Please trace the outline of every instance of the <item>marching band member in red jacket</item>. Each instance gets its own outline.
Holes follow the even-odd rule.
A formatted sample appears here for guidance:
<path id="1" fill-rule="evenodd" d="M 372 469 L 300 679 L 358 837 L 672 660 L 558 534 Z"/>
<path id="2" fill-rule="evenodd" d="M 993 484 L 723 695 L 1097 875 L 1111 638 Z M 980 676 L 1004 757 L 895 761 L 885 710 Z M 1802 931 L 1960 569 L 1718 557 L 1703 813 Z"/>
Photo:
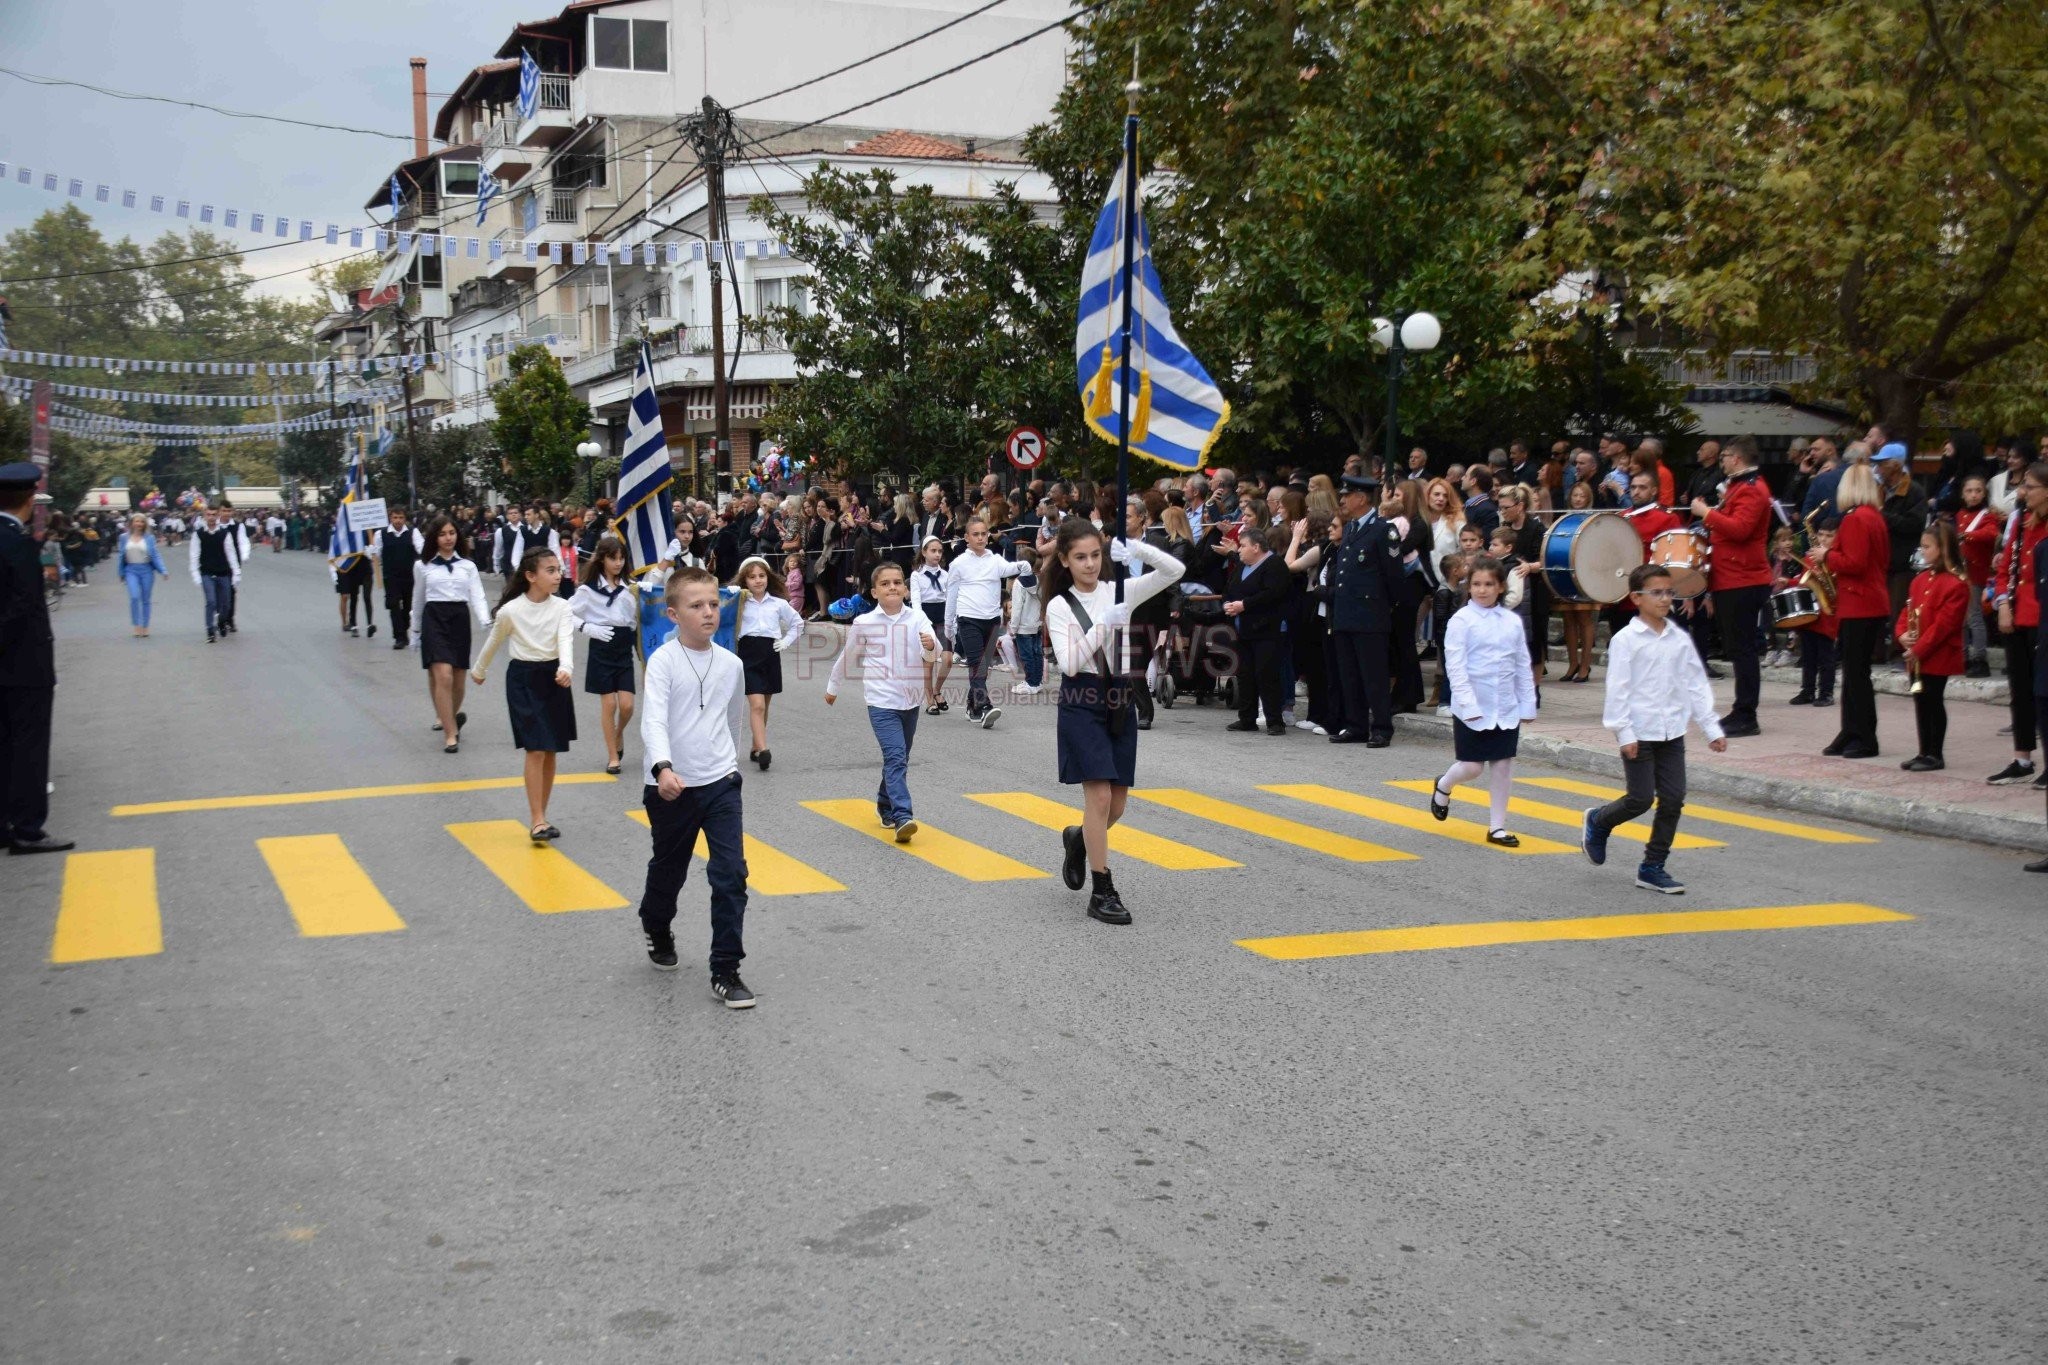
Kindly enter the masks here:
<path id="1" fill-rule="evenodd" d="M 1837 488 L 1836 505 L 1845 511 L 1833 545 L 1824 552 L 1823 561 L 1836 582 L 1842 683 L 1842 723 L 1836 738 L 1821 751 L 1826 755 L 1856 758 L 1878 757 L 1877 715 L 1871 671 L 1880 633 L 1891 618 L 1888 584 L 1890 533 L 1880 511 L 1883 495 L 1867 462 L 1845 468 Z"/>
<path id="2" fill-rule="evenodd" d="M 2037 739 L 2037 713 L 2032 682 L 2039 629 L 2039 599 L 2035 591 L 2035 567 L 2041 542 L 2048 539 L 2048 519 L 2035 518 L 2022 506 L 2013 511 L 1995 560 L 1993 589 L 2001 632 L 2005 639 L 2010 711 L 2013 723 L 2014 760 L 1987 780 L 1997 786 L 2038 779 L 2032 753 Z"/>
<path id="3" fill-rule="evenodd" d="M 1710 531 L 1712 550 L 1709 574 L 1713 610 L 1735 678 L 1734 704 L 1720 723 L 1730 738 L 1760 734 L 1757 718 L 1761 676 L 1758 654 L 1772 578 L 1768 547 L 1773 514 L 1773 499 L 1757 468 L 1759 457 L 1754 439 L 1742 435 L 1728 442 L 1722 452 L 1722 466 L 1729 479 L 1718 508 L 1709 507 L 1703 499 L 1694 499 L 1693 512 Z"/>
<path id="4" fill-rule="evenodd" d="M 1952 524 L 1937 520 L 1922 535 L 1917 560 L 1927 567 L 1911 582 L 1907 604 L 1895 624 L 1895 637 L 1905 648 L 1916 677 L 1915 706 L 1919 754 L 1900 765 L 1907 772 L 1937 771 L 1945 767 L 1943 752 L 1947 723 L 1944 694 L 1948 679 L 1964 671 L 1963 629 L 1968 610 L 1969 583 L 1962 565 L 1959 539 Z"/>

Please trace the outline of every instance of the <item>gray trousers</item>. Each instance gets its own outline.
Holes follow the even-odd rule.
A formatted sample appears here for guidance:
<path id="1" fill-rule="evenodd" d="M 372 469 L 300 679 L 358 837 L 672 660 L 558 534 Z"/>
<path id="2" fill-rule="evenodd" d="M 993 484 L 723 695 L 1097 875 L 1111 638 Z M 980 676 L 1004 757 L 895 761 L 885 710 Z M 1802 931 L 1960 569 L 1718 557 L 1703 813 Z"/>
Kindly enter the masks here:
<path id="1" fill-rule="evenodd" d="M 1604 834 L 1650 810 L 1654 801 L 1656 812 L 1643 860 L 1645 865 L 1662 866 L 1669 854 L 1686 798 L 1686 773 L 1683 737 L 1661 741 L 1638 741 L 1636 759 L 1624 759 L 1627 793 L 1597 811 L 1593 817 L 1595 828 Z"/>

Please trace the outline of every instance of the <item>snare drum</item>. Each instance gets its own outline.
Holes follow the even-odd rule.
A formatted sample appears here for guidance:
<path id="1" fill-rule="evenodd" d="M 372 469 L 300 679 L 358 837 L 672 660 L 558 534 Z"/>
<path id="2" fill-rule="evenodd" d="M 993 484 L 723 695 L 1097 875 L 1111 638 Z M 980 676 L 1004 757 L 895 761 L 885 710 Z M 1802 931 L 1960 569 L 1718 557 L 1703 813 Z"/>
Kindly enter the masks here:
<path id="1" fill-rule="evenodd" d="M 1816 596 L 1811 589 L 1794 585 L 1771 594 L 1770 603 L 1773 626 L 1778 629 L 1796 629 L 1810 625 L 1819 620 L 1822 613 Z"/>
<path id="2" fill-rule="evenodd" d="M 1652 538 L 1648 550 L 1648 562 L 1665 567 L 1670 571 L 1672 588 L 1675 598 L 1694 599 L 1707 589 L 1711 550 L 1704 532 L 1697 528 L 1681 528 L 1662 533 Z"/>
<path id="3" fill-rule="evenodd" d="M 1644 545 L 1627 520 L 1613 512 L 1580 510 L 1561 516 L 1545 535 L 1542 568 L 1551 590 L 1560 601 L 1605 604 L 1620 602 L 1628 596 L 1628 579 L 1632 570 L 1644 562 Z"/>

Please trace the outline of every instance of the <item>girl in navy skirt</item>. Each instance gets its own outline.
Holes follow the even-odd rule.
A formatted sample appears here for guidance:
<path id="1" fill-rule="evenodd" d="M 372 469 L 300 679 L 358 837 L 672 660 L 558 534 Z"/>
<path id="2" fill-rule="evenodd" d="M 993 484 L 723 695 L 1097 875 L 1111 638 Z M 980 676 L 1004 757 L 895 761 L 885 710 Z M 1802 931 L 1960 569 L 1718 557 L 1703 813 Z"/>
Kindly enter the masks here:
<path id="1" fill-rule="evenodd" d="M 1127 925 L 1132 919 L 1114 886 L 1107 861 L 1109 831 L 1123 813 L 1129 788 L 1134 785 L 1137 733 L 1133 690 L 1143 682 L 1132 678 L 1128 625 L 1132 609 L 1176 584 L 1185 567 L 1170 554 L 1143 541 L 1118 538 L 1106 551 L 1102 533 L 1085 519 L 1071 518 L 1062 524 L 1043 580 L 1044 622 L 1062 676 L 1057 717 L 1059 781 L 1084 787 L 1084 822 L 1062 830 L 1063 880 L 1074 891 L 1093 878 L 1087 914 L 1103 923 Z M 1115 570 L 1106 572 L 1106 559 L 1120 564 L 1137 559 L 1148 571 L 1125 584 L 1124 601 L 1116 601 Z"/>
<path id="2" fill-rule="evenodd" d="M 1520 723 L 1536 717 L 1535 686 L 1522 618 L 1501 603 L 1506 572 L 1499 560 L 1483 556 L 1472 563 L 1467 584 L 1470 601 L 1452 617 L 1443 642 L 1454 727 L 1454 762 L 1435 784 L 1430 799 L 1431 814 L 1440 822 L 1448 818 L 1451 791 L 1459 784 L 1476 779 L 1484 767 L 1490 768 L 1490 817 L 1488 843 L 1507 848 L 1519 847 L 1519 839 L 1505 828 Z"/>
<path id="3" fill-rule="evenodd" d="M 942 691 L 952 662 L 949 639 L 945 632 L 945 605 L 951 579 L 950 571 L 945 562 L 945 544 L 938 536 L 927 536 L 920 546 L 920 561 L 911 574 L 911 587 L 916 603 L 932 625 L 941 648 L 935 660 L 924 663 L 926 714 L 937 715 L 950 709 Z"/>
<path id="4" fill-rule="evenodd" d="M 732 582 L 739 590 L 735 616 L 735 650 L 743 667 L 752 743 L 749 757 L 765 772 L 773 759 L 767 743 L 766 729 L 772 697 L 784 690 L 780 654 L 796 643 L 803 633 L 803 620 L 794 608 L 778 594 L 766 559 L 752 555 L 741 562 Z"/>
<path id="5" fill-rule="evenodd" d="M 608 533 L 598 539 L 576 593 L 569 601 L 570 611 L 582 626 L 608 626 L 613 631 L 609 639 L 593 640 L 587 653 L 584 692 L 599 696 L 601 728 L 607 752 L 606 773 L 617 775 L 622 767 L 624 735 L 633 718 L 636 690 L 634 659 L 639 605 L 633 583 L 625 577 L 627 554 L 623 540 Z"/>
<path id="6" fill-rule="evenodd" d="M 556 754 L 567 751 L 577 735 L 572 694 L 574 639 L 579 627 L 567 601 L 556 594 L 563 576 L 560 558 L 542 545 L 526 550 L 510 577 L 470 678 L 480 687 L 486 680 L 486 668 L 500 642 L 510 640 L 510 656 L 505 685 L 514 745 L 525 752 L 524 776 L 530 816 L 530 837 L 536 845 L 561 836 L 546 816 L 556 772 Z M 608 626 L 582 626 L 583 632 L 598 640 L 609 641 L 615 632 Z"/>

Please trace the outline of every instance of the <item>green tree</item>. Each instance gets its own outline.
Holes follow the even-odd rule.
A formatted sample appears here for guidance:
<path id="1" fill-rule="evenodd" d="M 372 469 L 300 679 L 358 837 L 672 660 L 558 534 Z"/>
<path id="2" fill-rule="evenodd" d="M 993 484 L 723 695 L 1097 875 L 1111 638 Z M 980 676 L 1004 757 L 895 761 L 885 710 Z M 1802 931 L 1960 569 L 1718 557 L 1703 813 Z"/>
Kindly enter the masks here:
<path id="1" fill-rule="evenodd" d="M 442 508 L 471 500 L 488 471 L 488 458 L 496 443 L 492 429 L 482 425 L 439 429 L 421 428 L 417 435 L 417 490 L 421 505 Z M 408 468 L 415 454 L 415 441 L 401 433 L 384 456 L 374 462 L 371 487 L 383 496 L 403 500 L 408 484 Z"/>
<path id="2" fill-rule="evenodd" d="M 1638 304 L 1721 351 L 1750 347 L 1811 352 L 1821 363 L 1821 387 L 1851 394 L 1903 439 L 1915 439 L 1930 399 L 2040 371 L 2048 356 L 2048 236 L 2048 113 L 2030 77 L 2048 64 L 2048 30 L 2036 8 L 1976 0 L 1857 0 L 1816 8 L 1680 0 L 1655 6 L 1596 0 L 1562 9 L 1544 0 L 1462 0 L 1474 69 L 1511 92 L 1528 129 L 1521 195 L 1527 231 L 1520 254 L 1552 271 L 1598 265 L 1630 277 Z"/>
<path id="3" fill-rule="evenodd" d="M 508 358 L 509 378 L 491 392 L 497 414 L 492 428 L 504 462 L 508 488 L 515 496 L 546 500 L 560 499 L 573 485 L 577 469 L 576 445 L 587 439 L 590 416 L 587 405 L 573 396 L 558 361 L 542 346 L 532 345 L 517 347 Z"/>

